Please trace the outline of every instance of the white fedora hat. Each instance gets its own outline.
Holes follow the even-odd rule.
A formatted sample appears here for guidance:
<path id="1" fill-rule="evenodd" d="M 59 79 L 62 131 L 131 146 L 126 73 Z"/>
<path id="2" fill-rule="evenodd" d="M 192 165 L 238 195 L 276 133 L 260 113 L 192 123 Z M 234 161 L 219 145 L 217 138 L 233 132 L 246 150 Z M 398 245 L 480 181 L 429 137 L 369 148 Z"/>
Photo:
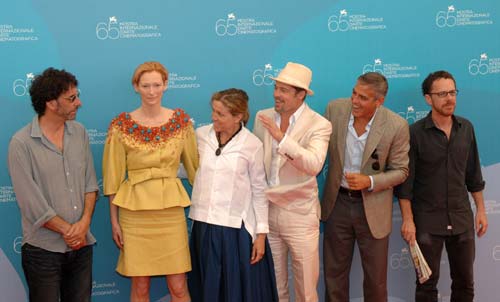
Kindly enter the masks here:
<path id="1" fill-rule="evenodd" d="M 296 63 L 292 62 L 288 62 L 285 67 L 284 67 L 276 78 L 271 77 L 273 80 L 306 90 L 308 95 L 313 95 L 314 93 L 309 87 L 312 77 L 312 71 L 307 67 L 301 64 Z"/>

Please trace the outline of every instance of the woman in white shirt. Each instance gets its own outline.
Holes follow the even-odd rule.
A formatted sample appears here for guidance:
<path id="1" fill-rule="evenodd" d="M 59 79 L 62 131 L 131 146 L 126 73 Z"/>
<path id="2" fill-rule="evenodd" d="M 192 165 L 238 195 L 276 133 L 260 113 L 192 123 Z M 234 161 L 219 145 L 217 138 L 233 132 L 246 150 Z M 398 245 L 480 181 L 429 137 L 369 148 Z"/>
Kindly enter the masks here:
<path id="1" fill-rule="evenodd" d="M 201 127 L 196 130 L 200 165 L 195 177 L 189 216 L 193 221 L 190 243 L 192 270 L 189 274 L 188 281 L 193 302 L 232 301 L 278 301 L 272 256 L 266 237 L 268 230 L 268 201 L 265 196 L 266 181 L 263 159 L 263 146 L 260 140 L 245 127 L 249 117 L 248 108 L 248 95 L 242 90 L 233 88 L 215 93 L 211 98 L 212 116 L 212 124 Z"/>

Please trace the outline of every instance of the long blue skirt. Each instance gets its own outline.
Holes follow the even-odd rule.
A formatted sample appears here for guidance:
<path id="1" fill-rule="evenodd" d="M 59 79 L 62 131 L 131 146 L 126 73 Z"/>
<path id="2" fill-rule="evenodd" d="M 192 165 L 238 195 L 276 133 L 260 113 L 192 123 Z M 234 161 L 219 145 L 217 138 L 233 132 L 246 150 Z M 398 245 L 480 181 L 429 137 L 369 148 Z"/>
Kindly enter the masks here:
<path id="1" fill-rule="evenodd" d="M 252 248 L 252 240 L 250 235 L 243 226 L 239 229 L 209 224 L 202 222 L 194 221 L 190 241 L 192 271 L 188 273 L 188 283 L 191 296 L 193 302 L 269 302 L 278 301 L 273 259 L 267 238 L 266 239 L 264 256 L 257 264 L 251 265 L 250 261 Z"/>

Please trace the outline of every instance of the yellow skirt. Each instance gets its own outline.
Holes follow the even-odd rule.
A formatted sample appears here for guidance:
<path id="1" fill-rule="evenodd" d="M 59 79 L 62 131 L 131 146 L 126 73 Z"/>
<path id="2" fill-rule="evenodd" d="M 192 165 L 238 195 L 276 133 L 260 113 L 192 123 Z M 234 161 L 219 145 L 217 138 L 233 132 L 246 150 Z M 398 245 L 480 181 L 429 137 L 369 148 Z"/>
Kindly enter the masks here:
<path id="1" fill-rule="evenodd" d="M 184 210 L 181 206 L 159 210 L 147 210 L 133 211 L 123 208 L 119 208 L 119 220 L 122 231 L 124 244 L 123 248 L 120 252 L 116 271 L 122 275 L 127 276 L 147 276 L 166 275 L 183 273 L 191 270 L 191 263 L 189 250 L 187 228 Z"/>

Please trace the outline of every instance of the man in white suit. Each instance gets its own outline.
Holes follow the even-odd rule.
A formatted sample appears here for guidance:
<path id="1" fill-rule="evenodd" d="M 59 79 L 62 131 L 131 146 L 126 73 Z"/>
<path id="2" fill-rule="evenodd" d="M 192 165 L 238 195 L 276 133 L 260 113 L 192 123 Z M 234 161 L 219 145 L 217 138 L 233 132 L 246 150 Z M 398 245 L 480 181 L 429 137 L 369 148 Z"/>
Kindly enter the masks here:
<path id="1" fill-rule="evenodd" d="M 320 208 L 316 175 L 321 171 L 326 156 L 331 129 L 331 123 L 307 106 L 305 102 L 306 95 L 313 95 L 313 91 L 309 88 L 312 76 L 311 70 L 304 65 L 289 62 L 275 80 L 274 98 L 275 102 L 274 107 L 257 112 L 253 133 L 263 141 L 265 167 L 269 189 L 265 192 L 270 201 L 269 212 L 269 232 L 268 236 L 274 260 L 279 299 L 280 302 L 289 301 L 288 276 L 288 256 L 290 252 L 294 278 L 295 302 L 318 302 L 317 285 L 319 274 L 319 226 Z"/>

